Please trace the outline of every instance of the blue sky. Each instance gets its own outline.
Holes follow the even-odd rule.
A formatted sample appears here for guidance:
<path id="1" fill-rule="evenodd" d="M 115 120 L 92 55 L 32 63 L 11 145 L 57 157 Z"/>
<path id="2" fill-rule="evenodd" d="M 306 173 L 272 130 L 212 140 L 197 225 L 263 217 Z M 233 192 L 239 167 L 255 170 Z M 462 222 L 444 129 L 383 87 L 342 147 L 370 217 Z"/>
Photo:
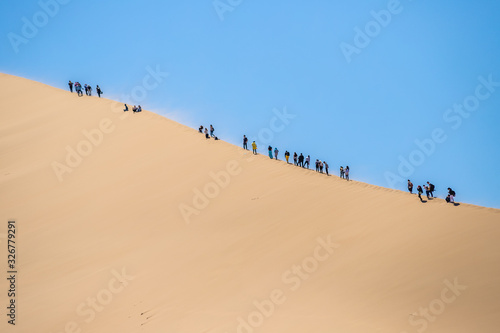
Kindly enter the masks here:
<path id="1" fill-rule="evenodd" d="M 457 192 L 457 201 L 500 208 L 499 142 L 500 104 L 500 2 L 495 0 L 469 1 L 392 0 L 355 3 L 348 1 L 248 1 L 232 0 L 180 1 L 27 1 L 0 4 L 0 71 L 39 81 L 64 89 L 68 80 L 100 85 L 106 97 L 137 104 L 192 127 L 213 124 L 219 137 L 240 146 L 242 134 L 258 142 L 262 153 L 267 145 L 307 155 L 327 161 L 335 173 L 340 165 L 350 165 L 352 178 L 378 185 L 406 190 L 406 179 L 410 178 L 415 185 L 431 181 L 442 198 L 449 186 Z M 284 126 L 271 125 L 277 112 L 284 113 L 292 114 Z M 150 71 L 162 72 L 158 81 L 149 80 L 145 90 L 143 81 Z M 271 142 L 263 134 L 272 132 Z M 415 141 L 426 143 L 421 149 Z"/>

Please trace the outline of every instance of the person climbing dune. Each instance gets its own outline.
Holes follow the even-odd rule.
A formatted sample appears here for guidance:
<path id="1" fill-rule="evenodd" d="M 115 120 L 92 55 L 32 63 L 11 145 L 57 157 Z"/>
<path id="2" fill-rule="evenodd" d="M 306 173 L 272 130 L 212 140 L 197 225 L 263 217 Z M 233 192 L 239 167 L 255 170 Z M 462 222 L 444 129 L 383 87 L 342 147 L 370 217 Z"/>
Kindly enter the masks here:
<path id="1" fill-rule="evenodd" d="M 252 146 L 253 154 L 257 154 L 257 145 L 255 141 L 253 141 Z"/>

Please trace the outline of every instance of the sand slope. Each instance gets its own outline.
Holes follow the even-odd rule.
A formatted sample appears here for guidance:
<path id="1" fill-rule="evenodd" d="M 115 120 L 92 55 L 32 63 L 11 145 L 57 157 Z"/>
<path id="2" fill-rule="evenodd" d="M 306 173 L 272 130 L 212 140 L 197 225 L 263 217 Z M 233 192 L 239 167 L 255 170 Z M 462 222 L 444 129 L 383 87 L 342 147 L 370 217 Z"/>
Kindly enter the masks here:
<path id="1" fill-rule="evenodd" d="M 6 323 L 8 280 L 0 279 L 0 300 L 2 307 L 1 332 L 335 332 L 499 332 L 500 320 L 500 211 L 465 204 L 455 207 L 437 199 L 421 205 L 415 196 L 358 182 L 348 182 L 291 166 L 262 155 L 255 156 L 225 142 L 208 140 L 194 130 L 147 111 L 140 114 L 122 113 L 122 104 L 95 97 L 84 97 L 21 78 L 0 74 L 0 152 L 0 270 L 7 276 L 6 228 L 8 219 L 16 219 L 18 266 L 16 327 Z M 198 195 L 206 190 L 209 197 Z"/>

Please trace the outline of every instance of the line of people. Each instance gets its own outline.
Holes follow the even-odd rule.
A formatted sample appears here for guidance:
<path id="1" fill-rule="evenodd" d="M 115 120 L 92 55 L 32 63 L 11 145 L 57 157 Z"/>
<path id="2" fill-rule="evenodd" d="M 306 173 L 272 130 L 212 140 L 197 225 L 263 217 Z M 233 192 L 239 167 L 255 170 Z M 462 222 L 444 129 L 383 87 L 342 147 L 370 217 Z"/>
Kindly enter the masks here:
<path id="1" fill-rule="evenodd" d="M 309 169 L 311 159 L 309 154 L 306 158 L 302 153 L 299 155 L 294 151 L 293 159 L 294 165 Z M 316 169 L 316 172 L 323 173 L 323 170 L 325 170 L 326 175 L 329 176 L 329 166 L 327 162 L 316 159 L 315 165 Z M 276 146 L 274 149 L 270 146 L 268 146 L 268 154 L 270 159 L 274 159 L 278 160 L 279 152 L 278 148 Z M 345 170 L 341 165 L 340 170 L 340 178 L 344 179 L 349 180 L 349 166 L 346 166 Z M 243 134 L 243 149 L 248 150 L 248 138 Z M 257 154 L 257 145 L 254 140 L 252 143 L 252 148 L 253 154 Z M 285 151 L 284 155 L 287 163 L 290 164 L 289 157 L 290 159 L 290 152 Z"/>
<path id="2" fill-rule="evenodd" d="M 435 185 L 427 181 L 427 185 L 418 185 L 417 188 L 417 193 L 419 198 L 421 202 L 424 202 L 422 198 L 423 191 L 425 190 L 427 199 L 430 200 L 432 199 L 430 198 L 434 198 L 433 192 L 435 191 Z M 455 203 L 454 199 L 456 194 L 451 188 L 448 188 L 448 194 L 445 200 L 446 200 L 447 203 Z M 408 178 L 408 190 L 412 195 L 413 193 L 413 183 Z"/>
<path id="3" fill-rule="evenodd" d="M 142 108 L 141 105 L 136 106 L 135 104 L 132 109 L 132 110 L 134 113 L 138 112 L 142 112 Z M 129 111 L 129 109 L 126 103 L 124 104 L 125 108 L 122 110 L 125 112 Z"/>
<path id="4" fill-rule="evenodd" d="M 199 129 L 199 133 L 204 133 L 206 139 L 210 139 L 212 136 L 214 139 L 215 140 L 219 140 L 219 138 L 213 134 L 215 130 L 211 123 L 210 128 L 210 133 L 209 135 L 209 130 L 206 126 L 204 129 L 203 125 L 200 125 Z"/>
<path id="5" fill-rule="evenodd" d="M 345 179 L 349 181 L 349 175 L 350 171 L 349 166 L 346 166 L 344 169 L 341 165 L 340 167 L 340 178 Z"/>
<path id="6" fill-rule="evenodd" d="M 69 89 L 72 94 L 73 90 L 73 85 L 79 97 L 83 96 L 83 90 L 84 88 L 86 96 L 92 96 L 92 87 L 85 83 L 82 89 L 82 86 L 78 81 L 74 83 L 70 80 L 68 83 Z M 103 93 L 103 92 L 99 86 L 98 84 L 96 87 L 96 91 L 98 95 L 99 99 Z"/>
<path id="7" fill-rule="evenodd" d="M 245 134 L 243 137 L 243 148 L 246 150 L 248 150 L 248 139 Z M 257 155 L 257 145 L 255 141 L 253 141 L 252 144 L 252 151 L 254 155 Z"/>
<path id="8" fill-rule="evenodd" d="M 73 86 L 79 97 L 83 96 L 83 88 L 87 96 L 92 96 L 92 87 L 87 84 L 81 85 L 78 81 L 74 83 L 70 80 L 69 80 L 68 84 L 70 92 L 73 93 Z M 435 185 L 427 181 L 427 185 L 417 186 L 417 190 L 418 196 L 421 202 L 424 202 L 422 198 L 424 188 L 428 200 L 434 197 Z M 309 169 L 310 165 L 310 154 L 305 158 L 302 153 L 299 155 L 294 151 L 293 161 L 294 159 L 294 165 Z M 316 172 L 323 173 L 324 168 L 327 176 L 329 176 L 329 166 L 327 162 L 316 159 L 315 165 L 316 167 Z M 214 135 L 214 129 L 213 125 L 210 125 L 210 136 L 207 128 L 201 125 L 199 128 L 199 133 L 204 133 L 207 140 L 212 137 L 216 140 L 220 139 Z M 344 167 L 340 165 L 340 178 L 345 179 L 349 182 L 349 175 L 350 171 L 349 166 Z M 448 187 L 448 193 L 445 199 L 447 203 L 455 203 L 456 192 Z M 243 148 L 248 151 L 248 139 L 245 134 L 243 137 Z M 408 189 L 411 195 L 413 193 L 413 184 L 408 178 Z M 142 108 L 139 104 L 136 108 L 135 104 L 132 109 L 134 113 L 138 112 L 142 112 Z M 252 143 L 252 148 L 253 154 L 257 155 L 257 145 L 254 140 Z M 273 159 L 273 150 L 271 146 L 268 147 L 268 152 L 270 159 Z M 96 89 L 99 99 L 103 93 L 103 92 L 97 84 Z M 274 159 L 278 159 L 279 150 L 275 146 L 274 153 Z M 290 154 L 287 150 L 284 155 L 287 163 L 290 164 L 289 160 Z M 129 111 L 127 104 L 124 104 L 124 112 Z"/>
<path id="9" fill-rule="evenodd" d="M 72 94 L 73 90 L 73 86 L 79 97 L 83 96 L 83 90 L 85 90 L 85 94 L 88 96 L 92 96 L 92 88 L 89 84 L 84 84 L 83 88 L 82 86 L 78 81 L 74 83 L 70 80 L 68 83 L 69 89 Z M 142 108 L 141 105 L 136 106 L 135 104 L 132 109 L 134 113 L 138 112 L 142 112 Z M 96 87 L 96 91 L 98 95 L 99 99 L 103 93 L 103 92 L 99 86 L 98 84 Z M 123 111 L 125 112 L 130 110 L 129 109 L 126 103 L 125 102 L 124 107 Z"/>
<path id="10" fill-rule="evenodd" d="M 422 196 L 424 189 L 428 200 L 434 197 L 433 193 L 435 190 L 435 185 L 427 181 L 427 185 L 418 185 L 417 190 L 418 196 L 421 202 L 424 202 Z M 304 157 L 302 153 L 299 155 L 294 151 L 293 159 L 294 165 L 309 169 L 311 157 L 310 156 Z M 316 172 L 323 173 L 323 168 L 325 169 L 325 173 L 329 175 L 328 169 L 329 169 L 328 163 L 317 159 L 315 160 Z M 344 167 L 340 165 L 340 178 L 345 179 L 349 181 L 350 170 L 349 166 Z M 455 203 L 456 192 L 448 187 L 448 194 L 445 199 L 447 203 Z M 268 145 L 268 154 L 271 159 L 278 159 L 279 150 L 276 146 L 274 149 Z M 245 134 L 243 137 L 243 148 L 248 151 L 248 139 Z M 410 193 L 413 193 L 413 184 L 408 178 L 408 189 Z M 253 154 L 257 154 L 257 144 L 253 140 L 252 146 Z M 290 153 L 286 150 L 284 154 L 287 163 L 291 163 L 289 161 Z"/>

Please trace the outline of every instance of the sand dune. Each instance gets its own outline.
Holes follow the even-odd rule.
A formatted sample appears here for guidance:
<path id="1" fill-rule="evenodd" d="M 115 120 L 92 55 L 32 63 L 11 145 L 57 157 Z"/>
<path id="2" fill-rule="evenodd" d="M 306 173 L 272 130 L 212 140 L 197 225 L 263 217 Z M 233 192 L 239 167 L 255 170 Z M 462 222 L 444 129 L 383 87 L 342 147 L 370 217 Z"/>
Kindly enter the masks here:
<path id="1" fill-rule="evenodd" d="M 328 177 L 245 151 L 222 141 L 207 140 L 196 131 L 145 110 L 141 114 L 122 113 L 122 104 L 98 97 L 84 97 L 21 78 L 0 74 L 0 92 L 2 103 L 0 127 L 1 170 L 0 267 L 7 278 L 7 220 L 16 220 L 16 326 L 8 324 L 9 317 L 3 314 L 0 326 L 2 332 L 329 332 L 468 332 L 495 333 L 500 330 L 500 210 L 464 204 L 454 207 L 437 198 L 422 205 L 414 195 L 357 182 Z M 0 284 L 0 298 L 4 312 L 11 298 L 6 296 L 11 282 L 2 277 Z"/>

